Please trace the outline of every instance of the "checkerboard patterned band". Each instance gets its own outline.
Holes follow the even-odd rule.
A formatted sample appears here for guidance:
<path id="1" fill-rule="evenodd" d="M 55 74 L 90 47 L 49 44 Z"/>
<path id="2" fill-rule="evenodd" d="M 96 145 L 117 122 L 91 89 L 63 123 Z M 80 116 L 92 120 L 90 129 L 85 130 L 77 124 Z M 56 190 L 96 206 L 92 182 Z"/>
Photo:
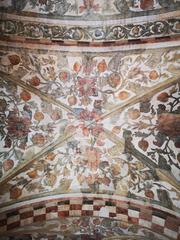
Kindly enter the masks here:
<path id="1" fill-rule="evenodd" d="M 136 202 L 130 201 L 125 201 L 102 198 L 80 197 L 70 198 L 63 198 L 44 201 L 27 205 L 27 204 L 13 210 L 8 210 L 0 214 L 0 235 L 8 231 L 37 222 L 54 219 L 67 217 L 84 216 L 101 217 L 110 218 L 116 220 L 123 221 L 127 222 L 131 224 L 135 224 L 149 229 L 160 234 L 167 236 L 173 239 L 180 239 L 180 219 L 176 213 L 167 209 L 159 207 L 156 208 L 154 205 L 146 205 L 142 203 L 142 205 Z"/>

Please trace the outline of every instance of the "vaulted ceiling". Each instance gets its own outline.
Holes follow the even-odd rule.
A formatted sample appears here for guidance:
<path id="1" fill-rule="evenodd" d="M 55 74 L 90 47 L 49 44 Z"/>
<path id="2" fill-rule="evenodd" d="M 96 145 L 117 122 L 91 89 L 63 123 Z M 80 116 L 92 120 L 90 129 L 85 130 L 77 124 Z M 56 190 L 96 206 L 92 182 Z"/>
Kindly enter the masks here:
<path id="1" fill-rule="evenodd" d="M 180 0 L 83 0 L 0 0 L 0 131 L 1 135 L 0 148 L 0 239 L 5 240 L 36 239 L 93 240 L 128 239 L 161 240 L 178 239 L 180 218 L 179 202 L 180 194 L 180 152 L 180 125 L 179 62 Z"/>

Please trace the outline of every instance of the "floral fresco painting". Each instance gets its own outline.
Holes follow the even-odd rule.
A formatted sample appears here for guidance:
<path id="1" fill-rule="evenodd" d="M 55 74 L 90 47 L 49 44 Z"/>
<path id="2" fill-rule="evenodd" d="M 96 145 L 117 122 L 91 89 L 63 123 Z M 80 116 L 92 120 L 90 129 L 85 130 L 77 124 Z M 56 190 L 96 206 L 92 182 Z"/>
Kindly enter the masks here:
<path id="1" fill-rule="evenodd" d="M 43 14 L 47 14 L 51 16 L 61 17 L 64 16 L 72 17 L 71 16 L 79 17 L 81 16 L 86 17 L 90 14 L 96 18 L 100 14 L 101 16 L 105 15 L 106 16 L 120 13 L 123 16 L 129 14 L 131 16 L 134 12 L 138 16 L 142 14 L 145 15 L 149 10 L 151 15 L 153 13 L 159 13 L 161 10 L 166 11 L 168 6 L 168 12 L 170 9 L 175 11 L 178 6 L 179 8 L 178 1 L 174 0 L 167 0 L 169 1 L 161 0 L 117 0 L 113 1 L 111 0 L 107 1 L 103 0 L 78 0 L 80 1 L 72 0 L 62 0 L 58 1 L 50 0 L 30 0 L 14 1 L 16 0 L 6 1 L 2 0 L 0 7 L 4 8 L 10 11 L 17 11 L 18 13 L 29 12 L 33 12 Z"/>
<path id="2" fill-rule="evenodd" d="M 113 53 L 103 52 L 99 54 L 89 53 L 85 54 L 64 52 L 47 54 L 42 51 L 37 54 L 35 51 L 13 49 L 8 52 L 2 49 L 1 66 L 2 77 L 1 102 L 1 149 L 1 178 L 5 179 L 12 175 L 12 179 L 8 183 L 1 196 L 1 202 L 18 200 L 39 194 L 43 195 L 49 192 L 68 193 L 81 193 L 108 194 L 147 200 L 173 210 L 179 207 L 178 193 L 179 169 L 179 106 L 179 86 L 175 76 L 178 70 L 178 49 L 169 48 L 154 50 L 148 50 L 144 52 L 137 50 L 132 54 L 127 51 L 121 51 Z M 28 167 L 23 173 L 21 169 L 26 162 Z M 19 174 L 14 176 L 14 171 Z M 151 91 L 150 95 L 145 93 Z"/>
<path id="3" fill-rule="evenodd" d="M 18 0 L 0 0 L 0 23 L 0 239 L 5 240 L 178 240 L 180 236 L 180 91 L 179 71 L 180 67 L 179 20 L 179 0 L 71 0 Z"/>

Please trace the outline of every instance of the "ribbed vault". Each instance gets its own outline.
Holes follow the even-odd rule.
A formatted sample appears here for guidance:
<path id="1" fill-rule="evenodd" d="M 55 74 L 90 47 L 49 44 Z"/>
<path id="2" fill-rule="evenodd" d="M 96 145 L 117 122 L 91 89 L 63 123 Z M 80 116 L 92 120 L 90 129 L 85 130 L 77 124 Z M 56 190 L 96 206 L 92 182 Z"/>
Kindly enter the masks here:
<path id="1" fill-rule="evenodd" d="M 108 240 L 115 239 L 160 240 L 179 239 L 179 199 L 180 193 L 179 150 L 180 146 L 179 49 L 179 1 L 145 0 L 71 0 L 28 0 L 10 1 L 1 0 L 0 5 L 1 18 L 0 23 L 0 130 L 1 134 L 0 151 L 0 240 L 58 239 Z"/>

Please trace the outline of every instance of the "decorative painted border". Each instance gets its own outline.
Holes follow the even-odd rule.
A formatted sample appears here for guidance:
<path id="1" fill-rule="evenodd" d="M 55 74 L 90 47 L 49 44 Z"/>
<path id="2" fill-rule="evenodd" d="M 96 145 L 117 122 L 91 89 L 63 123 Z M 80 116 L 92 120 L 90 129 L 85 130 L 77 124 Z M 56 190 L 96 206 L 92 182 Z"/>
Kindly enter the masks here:
<path id="1" fill-rule="evenodd" d="M 10 13 L 1 12 L 1 20 L 11 20 L 27 22 L 43 23 L 45 24 L 69 26 L 82 26 L 86 27 L 89 26 L 94 27 L 105 26 L 135 24 L 149 22 L 161 21 L 165 21 L 169 19 L 174 19 L 179 18 L 180 12 L 177 8 L 176 11 L 165 13 L 161 13 L 157 15 L 147 15 L 139 17 L 134 17 L 119 19 L 117 15 L 115 15 L 115 18 L 111 18 L 108 20 L 102 18 L 99 20 L 87 19 L 86 21 L 85 19 L 79 20 L 72 18 L 74 19 L 68 19 L 68 22 L 66 18 L 61 19 L 51 18 L 45 18 L 43 19 L 39 16 L 35 16 L 33 13 L 31 16 L 30 12 L 26 17 L 25 15 L 21 16 L 14 13 L 8 14 Z"/>
<path id="2" fill-rule="evenodd" d="M 41 52 L 45 51 L 51 51 L 54 53 L 59 52 L 57 51 L 67 52 L 69 51 L 69 47 L 71 47 L 71 52 L 76 53 L 88 52 L 91 53 L 111 53 L 119 51 L 129 51 L 144 50 L 145 46 L 146 47 L 146 51 L 149 50 L 154 49 L 169 48 L 167 47 L 178 48 L 180 45 L 180 37 L 176 37 L 178 38 L 172 38 L 168 42 L 166 38 L 165 41 L 160 41 L 156 42 L 155 39 L 148 42 L 147 41 L 146 46 L 143 41 L 139 40 L 132 42 L 131 41 L 126 44 L 121 45 L 113 43 L 112 45 L 108 43 L 108 44 L 104 45 L 103 43 L 100 43 L 100 45 L 91 43 L 84 44 L 83 42 L 77 46 L 74 44 L 72 45 L 66 44 L 66 41 L 63 42 L 63 44 L 56 44 L 56 41 L 53 45 L 51 41 L 45 42 L 40 40 L 18 41 L 16 39 L 16 44 L 13 40 L 11 41 L 10 39 L 2 40 L 0 38 L 0 47 L 1 49 L 10 50 L 17 49 L 15 48 L 21 49 L 23 48 L 28 50 L 32 52 L 37 51 L 37 50 Z"/>
<path id="3" fill-rule="evenodd" d="M 170 237 L 172 239 L 178 239 L 180 236 L 180 225 L 179 227 L 180 219 L 176 215 L 165 211 L 165 209 L 159 209 L 152 205 L 148 204 L 148 205 L 138 201 L 128 201 L 125 199 L 113 199 L 113 197 L 109 198 L 96 195 L 96 197 L 88 196 L 77 197 L 77 196 L 59 198 L 47 200 L 34 203 L 29 203 L 25 205 L 15 209 L 9 210 L 5 212 L 0 214 L 0 236 L 7 231 L 10 231 L 16 228 L 25 226 L 33 223 L 42 221 L 68 217 L 90 216 L 93 217 L 110 218 L 110 219 L 122 221 L 141 226 L 149 229 L 160 234 Z"/>
<path id="4" fill-rule="evenodd" d="M 162 14 L 168 14 L 176 11 L 180 9 L 179 0 L 165 0 L 167 1 L 158 0 L 159 4 L 159 8 L 147 9 L 142 9 L 138 11 L 135 11 L 129 7 L 126 0 L 114 0 L 114 4 L 115 9 L 114 9 L 113 13 L 107 14 L 105 12 L 93 11 L 95 10 L 91 7 L 85 11 L 85 14 L 79 14 L 79 5 L 76 6 L 74 10 L 74 14 L 69 14 L 69 10 L 74 7 L 70 2 L 72 1 L 63 0 L 64 8 L 61 4 L 61 8 L 56 9 L 56 4 L 59 2 L 52 3 L 51 7 L 55 7 L 54 9 L 48 9 L 47 11 L 43 11 L 41 6 L 39 6 L 39 11 L 30 11 L 25 9 L 27 2 L 23 0 L 21 4 L 14 4 L 10 6 L 6 4 L 0 7 L 0 12 L 10 14 L 14 13 L 19 16 L 29 16 L 40 17 L 41 19 L 45 18 L 67 20 L 77 20 L 88 21 L 90 16 L 94 22 L 102 19 L 107 20 L 117 19 L 132 18 L 146 16 L 150 16 Z M 36 4 L 37 1 L 33 1 L 35 4 L 31 10 L 35 7 L 37 7 Z"/>
<path id="5" fill-rule="evenodd" d="M 162 20 L 151 22 L 121 25 L 115 25 L 100 27 L 75 26 L 57 25 L 52 25 L 44 23 L 29 22 L 25 22 L 20 20 L 0 20 L 0 30 L 1 36 L 10 36 L 14 38 L 16 36 L 23 38 L 34 39 L 48 39 L 58 41 L 70 40 L 79 41 L 108 41 L 106 42 L 112 41 L 127 40 L 154 37 L 162 37 L 172 35 L 176 35 L 180 33 L 180 29 L 179 27 L 180 23 L 180 19 L 170 19 L 166 20 Z"/>

